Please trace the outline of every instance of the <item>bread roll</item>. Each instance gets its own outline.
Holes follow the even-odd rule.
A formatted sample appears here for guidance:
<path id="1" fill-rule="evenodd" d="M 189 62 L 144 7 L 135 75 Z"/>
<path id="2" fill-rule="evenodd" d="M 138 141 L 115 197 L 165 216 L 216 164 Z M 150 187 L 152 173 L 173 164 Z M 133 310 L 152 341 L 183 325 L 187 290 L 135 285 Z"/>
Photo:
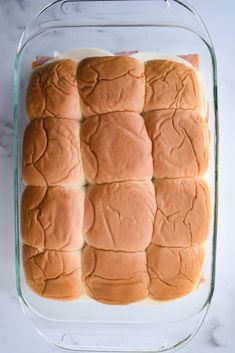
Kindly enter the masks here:
<path id="1" fill-rule="evenodd" d="M 51 62 L 40 66 L 32 71 L 32 72 L 28 86 L 26 100 L 26 107 L 27 113 L 30 119 L 53 117 L 67 119 L 81 119 L 80 105 L 76 78 L 77 66 L 77 62 L 72 60 L 67 59 L 65 60 L 60 60 Z"/>
<path id="2" fill-rule="evenodd" d="M 99 249 L 124 251 L 131 252 L 142 251 L 146 249 L 150 242 L 152 237 L 154 217 L 156 206 L 154 187 L 152 181 L 139 181 L 137 182 L 127 182 L 99 185 L 94 185 L 89 187 L 86 195 L 85 204 L 84 227 L 85 240 L 90 245 Z"/>
<path id="3" fill-rule="evenodd" d="M 148 291 L 149 279 L 147 271 L 146 254 L 145 252 L 130 253 L 110 251 L 105 251 L 96 249 L 86 245 L 82 253 L 82 268 L 84 285 L 86 293 L 92 298 L 100 302 L 108 304 L 117 304 L 121 305 L 128 304 L 144 299 L 148 296 Z"/>
<path id="4" fill-rule="evenodd" d="M 167 109 L 178 109 L 193 110 L 204 116 L 205 112 L 205 103 L 204 94 L 202 87 L 195 69 L 178 62 L 167 60 L 151 60 L 146 62 L 145 69 L 146 85 L 144 111 L 146 112 L 154 110 Z"/>
<path id="5" fill-rule="evenodd" d="M 36 248 L 40 250 L 46 249 L 57 250 L 72 251 L 80 249 L 83 245 L 83 236 L 82 232 L 84 209 L 84 191 L 77 189 L 69 189 L 61 187 L 36 187 L 30 186 L 25 189 L 22 195 L 21 208 L 21 237 L 23 242 L 28 245 Z"/>
<path id="6" fill-rule="evenodd" d="M 153 299 L 162 300 L 170 300 L 178 298 L 190 293 L 198 287 L 202 274 L 204 258 L 204 246 L 191 247 L 187 248 L 174 248 L 162 247 L 151 245 L 147 251 L 148 270 L 150 277 L 150 283 L 149 294 Z"/>
<path id="7" fill-rule="evenodd" d="M 86 58 L 79 63 L 77 76 L 79 92 L 81 100 L 81 110 L 84 117 L 88 117 L 94 115 L 117 111 L 125 111 L 142 112 L 144 103 L 145 82 L 144 75 L 144 65 L 134 58 L 118 56 L 109 56 L 105 57 L 100 57 Z"/>
<path id="8" fill-rule="evenodd" d="M 81 151 L 83 159 L 84 172 L 87 178 L 90 183 L 106 183 L 129 180 L 136 180 L 151 179 L 153 175 L 152 146 L 151 142 L 146 130 L 144 120 L 139 114 L 131 112 L 115 112 L 93 117 L 85 121 L 81 127 Z"/>
<path id="9" fill-rule="evenodd" d="M 79 298 L 82 294 L 81 271 L 80 251 L 68 252 L 63 251 L 45 250 L 41 251 L 35 248 L 30 247 L 26 245 L 23 245 L 22 252 L 22 257 L 26 281 L 29 287 L 37 294 L 43 297 L 58 300 L 71 300 Z"/>
<path id="10" fill-rule="evenodd" d="M 162 179 L 155 182 L 156 191 L 157 209 L 155 217 L 153 237 L 152 242 L 157 245 L 171 247 L 189 247 L 203 244 L 206 241 L 208 234 L 210 218 L 210 202 L 209 189 L 205 181 L 193 179 L 184 179 L 166 180 Z"/>
<path id="11" fill-rule="evenodd" d="M 73 120 L 65 119 L 50 118 L 48 119 L 37 119 L 30 122 L 25 130 L 23 144 L 23 155 L 22 176 L 26 184 L 35 186 L 58 185 L 64 186 L 69 185 L 76 185 L 84 183 L 84 179 L 80 149 L 79 122 Z"/>
<path id="12" fill-rule="evenodd" d="M 209 132 L 205 119 L 195 112 L 187 110 L 164 109 L 149 112 L 145 114 L 146 127 L 153 144 L 153 154 L 154 176 L 160 178 L 196 177 L 204 174 L 208 168 L 209 152 Z"/>

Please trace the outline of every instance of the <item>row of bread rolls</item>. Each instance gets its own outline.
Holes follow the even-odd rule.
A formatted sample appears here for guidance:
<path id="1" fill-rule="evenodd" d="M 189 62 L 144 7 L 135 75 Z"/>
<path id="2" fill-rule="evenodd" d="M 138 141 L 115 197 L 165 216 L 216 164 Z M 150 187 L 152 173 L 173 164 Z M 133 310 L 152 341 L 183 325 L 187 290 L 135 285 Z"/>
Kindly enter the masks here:
<path id="1" fill-rule="evenodd" d="M 208 184 L 202 179 L 207 171 L 209 159 L 209 130 L 207 124 L 208 111 L 203 89 L 197 71 L 193 69 L 187 69 L 179 64 L 155 61 L 148 64 L 145 71 L 146 79 L 145 101 L 149 103 L 144 108 L 144 117 L 148 133 L 152 142 L 153 166 L 155 182 L 157 207 L 151 244 L 147 251 L 148 268 L 150 279 L 149 293 L 152 298 L 159 300 L 168 300 L 184 296 L 198 287 L 201 281 L 205 255 L 205 243 L 208 237 L 210 217 L 210 200 Z"/>
<path id="2" fill-rule="evenodd" d="M 79 189 L 67 188 L 60 186 L 49 187 L 27 186 L 22 194 L 21 209 L 21 239 L 23 244 L 22 253 L 22 257 L 26 281 L 30 288 L 37 294 L 47 298 L 63 300 L 71 300 L 80 297 L 82 293 L 81 272 L 81 249 L 84 243 L 82 235 L 83 220 L 84 214 L 84 191 Z"/>
<path id="3" fill-rule="evenodd" d="M 94 115 L 117 111 L 133 111 L 139 113 L 164 109 L 178 109 L 193 110 L 204 116 L 207 112 L 205 101 L 204 91 L 197 70 L 183 61 L 174 61 L 170 59 L 163 59 L 151 60 L 144 63 L 132 57 L 122 56 L 124 57 L 110 56 L 108 57 L 93 57 L 84 59 L 79 63 L 74 60 L 64 59 L 47 63 L 36 68 L 32 73 L 28 87 L 26 107 L 30 120 L 51 117 L 74 119 L 80 120 Z M 77 98 L 79 88 L 80 102 Z"/>
<path id="4" fill-rule="evenodd" d="M 151 180 L 141 181 L 125 181 L 116 183 L 91 185 L 88 189 L 86 196 L 85 207 L 84 232 L 85 240 L 87 244 L 84 249 L 82 255 L 82 266 L 84 286 L 88 295 L 96 300 L 106 303 L 119 304 L 128 304 L 148 297 L 149 278 L 147 268 L 147 262 L 146 251 L 151 241 L 153 230 L 153 225 L 156 208 L 155 192 L 153 184 Z"/>
<path id="5" fill-rule="evenodd" d="M 126 158 L 133 174 L 129 174 L 128 168 L 124 168 L 125 179 L 149 179 L 148 168 L 144 168 L 146 175 L 140 175 L 140 166 L 151 165 L 151 159 L 143 158 L 136 145 L 134 153 L 131 149 L 124 148 L 123 137 L 133 131 L 134 121 L 137 128 L 138 113 L 143 113 L 145 127 L 152 143 L 153 172 L 152 177 L 156 178 L 155 185 L 157 209 L 155 215 L 152 237 L 147 237 L 147 222 L 148 218 L 138 205 L 142 218 L 136 210 L 132 216 L 126 232 L 124 227 L 133 203 L 137 204 L 130 191 L 134 192 L 136 186 L 131 181 L 129 192 L 124 192 L 125 203 L 120 202 L 123 185 L 116 183 L 109 185 L 92 186 L 87 194 L 89 208 L 84 215 L 92 213 L 91 227 L 85 230 L 85 238 L 89 245 L 83 252 L 84 274 L 84 283 L 90 296 L 105 303 L 128 303 L 145 297 L 147 292 L 153 298 L 160 300 L 173 299 L 187 294 L 197 288 L 201 278 L 204 259 L 204 245 L 208 234 L 210 211 L 208 187 L 204 181 L 190 178 L 202 176 L 208 168 L 209 136 L 206 120 L 205 100 L 196 71 L 190 67 L 173 62 L 156 60 L 148 62 L 144 67 L 139 63 L 133 66 L 133 61 L 126 59 L 121 71 L 118 64 L 122 59 L 106 58 L 85 59 L 78 68 L 78 83 L 80 90 L 82 111 L 87 120 L 81 130 L 81 146 L 85 173 L 90 183 L 102 183 L 122 181 L 123 159 Z M 112 151 L 113 136 L 118 136 L 122 136 L 120 144 L 115 138 L 114 160 L 102 150 L 102 145 Z M 135 251 L 135 261 L 139 269 L 128 270 L 133 258 L 132 251 Z M 113 278 L 113 270 L 108 268 L 109 264 L 113 267 L 119 261 L 118 272 Z M 112 205 L 117 192 L 120 201 Z M 138 181 L 139 186 L 147 188 L 143 181 Z M 143 74 L 145 82 L 145 96 L 143 96 Z M 135 220 L 141 218 L 142 228 Z M 139 233 L 143 244 L 136 240 Z M 120 251 L 116 257 L 113 250 Z M 127 119 L 132 112 L 133 119 Z M 145 255 L 141 251 L 145 245 Z M 122 84 L 124 78 L 128 85 Z M 103 94 L 106 104 L 101 100 Z M 124 289 L 122 297 L 120 287 Z M 107 190 L 112 189 L 110 196 Z M 132 104 L 134 96 L 136 104 Z M 122 244 L 122 236 L 126 239 Z M 113 98 L 118 96 L 118 102 Z M 142 279 L 140 283 L 139 274 Z"/>
<path id="6" fill-rule="evenodd" d="M 84 280 L 89 294 L 94 298 L 101 301 L 117 303 L 116 292 L 117 287 L 123 288 L 123 296 L 119 295 L 119 303 L 126 303 L 131 297 L 134 301 L 146 297 L 146 290 L 149 286 L 149 279 L 147 275 L 147 266 L 152 279 L 150 290 L 150 294 L 157 299 L 164 299 L 160 291 L 152 292 L 156 282 L 162 286 L 161 277 L 163 282 L 166 299 L 186 294 L 198 285 L 201 275 L 204 253 L 204 246 L 209 224 L 209 195 L 205 182 L 188 179 L 155 181 L 158 208 L 155 214 L 155 200 L 153 186 L 150 181 L 140 182 L 128 182 L 89 186 L 86 198 L 84 224 L 87 244 L 84 248 L 82 255 Z M 27 244 L 24 248 L 25 270 L 29 280 L 29 284 L 37 293 L 49 297 L 54 297 L 54 293 L 38 291 L 46 284 L 48 279 L 52 279 L 48 273 L 60 259 L 65 264 L 71 259 L 74 265 L 77 257 L 77 266 L 80 267 L 79 251 L 75 252 L 83 243 L 81 227 L 83 194 L 74 189 L 72 198 L 72 191 L 57 187 L 48 188 L 47 196 L 42 200 L 46 188 L 34 187 L 27 187 L 22 197 L 22 241 Z M 72 284 L 67 289 L 73 293 L 67 299 L 80 296 L 80 292 L 72 292 Z M 64 290 L 58 288 L 57 298 L 65 297 Z M 76 272 L 77 289 L 80 272 Z M 62 275 L 61 281 L 67 283 L 68 279 Z M 129 297 L 126 297 L 127 288 L 130 288 Z M 173 287 L 164 287 L 169 282 Z M 145 252 L 140 250 L 147 249 L 147 258 Z M 132 286 L 129 282 L 131 277 L 133 281 Z M 152 237 L 152 246 L 148 246 Z M 74 281 L 73 269 L 71 280 Z M 154 221 L 154 226 L 152 235 L 152 225 Z M 121 275 L 126 271 L 126 277 Z M 192 207 L 193 199 L 197 196 Z M 177 283 L 177 292 L 174 291 Z M 142 278 L 141 283 L 137 278 Z"/>
<path id="7" fill-rule="evenodd" d="M 23 180 L 29 185 L 22 196 L 22 240 L 24 244 L 23 258 L 27 283 L 37 294 L 58 299 L 71 299 L 81 296 L 80 250 L 82 246 L 84 233 L 86 244 L 82 251 L 82 277 L 86 294 L 99 301 L 116 304 L 127 304 L 150 296 L 156 299 L 171 299 L 187 294 L 196 288 L 201 278 L 204 254 L 204 244 L 207 238 L 209 219 L 209 197 L 207 185 L 202 181 L 188 178 L 204 175 L 208 165 L 209 137 L 206 121 L 205 102 L 196 70 L 188 65 L 167 60 L 153 60 L 144 64 L 131 57 L 102 57 L 85 59 L 79 64 L 72 60 L 61 60 L 46 64 L 33 70 L 27 93 L 27 111 L 31 121 L 25 131 L 23 151 Z M 83 192 L 77 187 L 84 183 L 83 168 L 86 180 L 91 184 L 87 189 L 83 222 Z M 62 261 L 63 266 L 58 266 L 57 273 L 53 273 L 54 262 Z M 156 177 L 155 188 L 151 181 L 152 177 Z M 60 199 L 61 192 L 67 195 Z M 81 124 L 82 117 L 87 118 Z"/>
<path id="8" fill-rule="evenodd" d="M 143 118 L 140 114 L 143 108 L 145 87 L 144 66 L 140 61 L 127 57 L 87 58 L 78 65 L 77 77 L 81 102 L 81 111 L 86 120 L 81 126 L 81 151 L 84 168 L 84 172 L 89 183 L 94 184 L 88 187 L 85 204 L 84 235 L 87 244 L 84 248 L 82 255 L 82 270 L 84 287 L 87 294 L 92 298 L 103 303 L 116 304 L 127 304 L 141 300 L 148 296 L 149 280 L 146 251 L 152 239 L 154 217 L 156 206 L 155 191 L 152 183 L 153 171 L 152 147 Z"/>
<path id="9" fill-rule="evenodd" d="M 84 229 L 86 244 L 82 256 L 84 283 L 88 293 L 94 299 L 107 303 L 118 303 L 117 294 L 119 298 L 119 303 L 124 304 L 145 298 L 147 292 L 154 299 L 163 300 L 171 299 L 183 296 L 197 288 L 201 278 L 204 259 L 204 246 L 208 232 L 210 213 L 210 208 L 208 188 L 204 181 L 191 179 L 162 179 L 154 182 L 148 181 L 125 182 L 90 186 L 86 195 Z M 155 202 L 154 184 L 155 185 L 157 208 Z"/>
<path id="10" fill-rule="evenodd" d="M 147 251 L 149 275 L 151 279 L 150 288 L 150 293 L 151 297 L 159 300 L 164 300 L 177 298 L 187 294 L 197 288 L 201 280 L 205 254 L 205 243 L 207 239 L 209 229 L 210 211 L 210 204 L 208 187 L 205 181 L 198 179 L 190 179 L 180 178 L 178 179 L 160 179 L 155 181 L 157 208 L 155 216 L 152 240 L 151 244 Z"/>
<path id="11" fill-rule="evenodd" d="M 41 171 L 41 167 L 45 169 L 47 184 L 52 185 L 58 184 L 58 176 L 51 177 L 50 159 L 64 158 L 62 183 L 68 184 L 73 183 L 73 179 L 82 179 L 80 151 L 74 151 L 80 143 L 78 125 L 75 119 L 88 118 L 81 126 L 81 146 L 85 175 L 89 183 L 102 183 L 126 180 L 139 180 L 152 178 L 152 161 L 151 150 L 153 157 L 153 174 L 155 178 L 201 177 L 207 171 L 209 151 L 209 134 L 206 120 L 207 110 L 201 84 L 196 71 L 193 67 L 178 62 L 163 60 L 152 60 L 144 64 L 134 58 L 109 56 L 83 59 L 80 64 L 72 60 L 62 60 L 43 65 L 33 71 L 29 84 L 27 98 L 27 112 L 32 122 L 29 124 L 25 139 L 28 146 L 25 150 L 23 176 L 28 184 L 45 185 Z M 65 154 L 73 161 L 73 169 L 67 170 Z M 48 157 L 38 160 L 46 146 L 47 136 L 49 143 L 47 150 Z M 32 147 L 35 141 L 35 131 L 40 130 L 38 144 Z M 70 144 L 70 135 L 73 134 L 74 146 Z M 61 146 L 56 134 L 61 136 Z M 31 176 L 34 167 L 35 179 Z M 55 149 L 60 149 L 60 153 L 54 153 Z M 147 132 L 152 141 L 146 138 Z M 143 113 L 144 121 L 141 117 L 139 113 Z M 36 152 L 32 155 L 32 148 Z M 79 105 L 78 90 L 80 97 Z M 31 160 L 35 167 L 31 165 Z"/>
<path id="12" fill-rule="evenodd" d="M 78 121 L 52 118 L 44 119 L 38 119 L 29 123 L 25 131 L 23 154 L 23 175 L 25 182 L 29 185 L 43 186 L 48 185 L 70 185 L 84 182 L 81 153 L 82 152 L 85 175 L 90 183 L 117 182 L 115 181 L 151 179 L 154 171 L 155 178 L 167 178 L 190 177 L 205 174 L 208 165 L 209 137 L 208 129 L 205 120 L 199 117 L 192 112 L 182 111 L 156 111 L 146 114 L 145 120 L 147 127 L 146 131 L 144 121 L 139 114 L 130 112 L 105 114 L 104 116 L 97 116 L 83 123 L 81 129 L 81 141 Z M 147 130 L 152 142 L 147 137 Z M 151 153 L 153 153 L 153 166 Z"/>
<path id="13" fill-rule="evenodd" d="M 27 98 L 34 97 L 28 113 L 30 121 L 25 130 L 23 144 L 23 153 L 22 174 L 26 187 L 22 195 L 21 206 L 21 239 L 23 243 L 22 257 L 25 273 L 26 282 L 36 294 L 48 298 L 62 300 L 71 300 L 80 297 L 82 293 L 81 270 L 81 252 L 84 242 L 82 230 L 83 226 L 85 193 L 83 189 L 84 179 L 80 148 L 80 125 L 78 120 L 81 116 L 78 91 L 76 81 L 76 75 L 77 63 L 71 60 L 65 60 L 33 70 L 28 88 Z"/>

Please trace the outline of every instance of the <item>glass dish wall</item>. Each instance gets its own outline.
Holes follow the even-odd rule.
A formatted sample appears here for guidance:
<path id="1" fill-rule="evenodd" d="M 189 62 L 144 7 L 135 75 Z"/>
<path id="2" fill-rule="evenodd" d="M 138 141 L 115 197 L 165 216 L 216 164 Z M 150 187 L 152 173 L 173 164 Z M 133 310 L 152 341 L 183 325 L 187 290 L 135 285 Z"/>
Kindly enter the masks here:
<path id="1" fill-rule="evenodd" d="M 195 11 L 184 1 L 168 0 L 127 1 L 57 1 L 46 7 L 28 24 L 19 44 L 15 65 L 14 110 L 14 133 L 15 213 L 16 259 L 17 287 L 19 297 L 23 310 L 41 334 L 49 341 L 64 348 L 76 350 L 113 351 L 163 351 L 187 343 L 194 335 L 203 321 L 209 306 L 214 288 L 216 240 L 217 206 L 217 151 L 218 139 L 216 65 L 213 47 L 205 27 Z M 211 137 L 209 176 L 209 184 L 211 196 L 212 216 L 206 251 L 206 262 L 204 271 L 205 283 L 192 293 L 178 300 L 166 302 L 156 302 L 148 300 L 127 306 L 104 305 L 86 298 L 71 302 L 59 302 L 38 297 L 26 285 L 21 263 L 19 215 L 21 195 L 24 187 L 21 178 L 22 144 L 23 134 L 27 121 L 25 106 L 26 89 L 31 71 L 31 63 L 37 55 L 53 56 L 54 51 L 64 52 L 83 47 L 100 48 L 113 53 L 132 50 L 155 52 L 173 56 L 185 54 L 197 53 L 200 58 L 200 72 L 204 85 L 209 105 L 209 126 Z"/>

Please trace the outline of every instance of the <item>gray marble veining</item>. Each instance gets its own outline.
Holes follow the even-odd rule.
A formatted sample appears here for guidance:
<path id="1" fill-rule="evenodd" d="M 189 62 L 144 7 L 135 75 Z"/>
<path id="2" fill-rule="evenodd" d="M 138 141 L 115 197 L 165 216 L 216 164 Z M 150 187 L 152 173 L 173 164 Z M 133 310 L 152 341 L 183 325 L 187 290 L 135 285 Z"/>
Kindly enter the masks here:
<path id="1" fill-rule="evenodd" d="M 208 336 L 210 344 L 211 344 L 216 347 L 226 347 L 226 343 L 223 336 L 224 326 L 218 319 L 215 319 L 211 321 L 211 326 L 208 330 Z"/>
<path id="2" fill-rule="evenodd" d="M 0 156 L 9 156 L 9 158 L 12 154 L 12 126 L 11 122 L 2 120 L 0 118 Z"/>

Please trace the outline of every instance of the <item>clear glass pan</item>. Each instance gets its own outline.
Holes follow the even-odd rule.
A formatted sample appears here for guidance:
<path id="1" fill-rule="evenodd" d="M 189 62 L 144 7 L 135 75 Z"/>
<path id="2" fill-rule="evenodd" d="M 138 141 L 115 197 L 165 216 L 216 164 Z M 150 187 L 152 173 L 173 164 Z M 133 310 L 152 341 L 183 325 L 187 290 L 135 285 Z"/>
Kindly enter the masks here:
<path id="1" fill-rule="evenodd" d="M 212 44 L 206 28 L 195 10 L 184 1 L 172 0 L 154 0 L 140 1 L 136 0 L 102 1 L 67 1 L 59 0 L 45 7 L 27 26 L 20 41 L 15 63 L 14 108 L 14 188 L 17 290 L 22 308 L 39 332 L 49 341 L 63 348 L 85 351 L 127 351 L 158 352 L 176 348 L 187 343 L 195 334 L 205 318 L 214 291 L 216 245 L 217 217 L 218 130 L 216 60 Z M 132 50 L 149 51 L 174 55 L 197 53 L 200 58 L 200 73 L 204 84 L 209 106 L 209 127 L 211 135 L 211 144 L 209 174 L 209 184 L 211 196 L 212 216 L 209 236 L 206 249 L 206 262 L 204 271 L 205 283 L 190 295 L 174 301 L 166 302 L 156 302 L 148 300 L 127 306 L 119 306 L 105 305 L 86 299 L 69 302 L 58 302 L 41 298 L 32 293 L 25 282 L 20 255 L 20 238 L 19 215 L 21 195 L 24 186 L 21 179 L 22 137 L 27 121 L 25 109 L 25 100 L 27 84 L 31 70 L 31 63 L 38 54 L 49 56 L 55 51 L 64 52 L 80 47 L 92 47 L 101 48 L 111 52 L 127 51 Z"/>

